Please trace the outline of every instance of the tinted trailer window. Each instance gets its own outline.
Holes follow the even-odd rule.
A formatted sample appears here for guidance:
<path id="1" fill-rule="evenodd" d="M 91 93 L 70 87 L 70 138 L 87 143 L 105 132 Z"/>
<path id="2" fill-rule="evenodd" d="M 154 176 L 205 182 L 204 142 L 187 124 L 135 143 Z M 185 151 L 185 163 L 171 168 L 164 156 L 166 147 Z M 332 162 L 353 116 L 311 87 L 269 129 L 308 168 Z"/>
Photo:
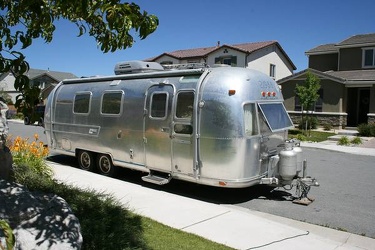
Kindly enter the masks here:
<path id="1" fill-rule="evenodd" d="M 283 104 L 281 103 L 260 103 L 262 104 L 258 104 L 261 111 L 263 115 L 266 120 L 267 124 L 271 130 L 273 132 L 290 128 L 294 127 L 293 126 L 293 124 Z"/>

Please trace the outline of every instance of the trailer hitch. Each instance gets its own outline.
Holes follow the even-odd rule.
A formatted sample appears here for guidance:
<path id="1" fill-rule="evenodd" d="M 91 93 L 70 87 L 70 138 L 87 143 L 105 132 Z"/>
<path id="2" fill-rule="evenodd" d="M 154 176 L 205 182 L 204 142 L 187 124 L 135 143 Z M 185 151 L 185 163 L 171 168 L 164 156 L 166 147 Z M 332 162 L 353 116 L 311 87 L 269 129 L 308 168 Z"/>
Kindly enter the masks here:
<path id="1" fill-rule="evenodd" d="M 293 203 L 297 204 L 306 205 L 306 206 L 312 203 L 315 199 L 307 196 L 310 190 L 311 186 L 318 186 L 320 185 L 315 178 L 307 177 L 303 177 L 305 178 L 297 178 L 296 181 L 296 192 L 297 198 L 293 200 Z"/>

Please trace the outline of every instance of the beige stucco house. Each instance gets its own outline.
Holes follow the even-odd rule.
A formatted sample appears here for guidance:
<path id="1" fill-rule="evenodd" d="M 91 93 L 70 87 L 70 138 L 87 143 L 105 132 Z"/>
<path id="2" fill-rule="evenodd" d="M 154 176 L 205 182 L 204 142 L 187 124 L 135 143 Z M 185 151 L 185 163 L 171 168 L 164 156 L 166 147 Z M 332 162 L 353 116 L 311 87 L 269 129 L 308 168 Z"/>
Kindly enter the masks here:
<path id="1" fill-rule="evenodd" d="M 321 79 L 321 88 L 319 91 L 320 97 L 315 106 L 313 112 L 320 122 L 320 124 L 330 124 L 338 128 L 349 127 L 355 127 L 362 123 L 366 123 L 375 122 L 375 33 L 369 34 L 355 35 L 335 44 L 328 44 L 320 45 L 304 53 L 308 56 L 308 67 L 309 68 L 277 81 L 281 86 L 285 101 L 285 106 L 295 123 L 297 123 L 301 113 L 301 107 L 298 100 L 295 95 L 295 90 L 296 84 L 303 84 L 308 70 Z"/>
<path id="2" fill-rule="evenodd" d="M 270 76 L 276 80 L 290 76 L 296 68 L 296 67 L 277 41 L 266 41 L 262 42 L 247 43 L 231 45 L 220 45 L 219 41 L 216 46 L 179 50 L 171 52 L 167 52 L 152 58 L 145 60 L 157 62 L 163 65 L 196 63 L 203 63 L 211 67 L 217 64 L 223 64 L 240 67 L 246 67 L 258 70 Z"/>
<path id="3" fill-rule="evenodd" d="M 41 88 L 42 95 L 41 97 L 43 100 L 47 98 L 49 93 L 53 88 L 56 84 L 65 79 L 78 78 L 72 73 L 54 71 L 35 69 L 30 69 L 26 74 L 30 80 L 30 84 L 36 85 Z M 11 97 L 13 103 L 17 102 L 16 101 L 16 96 L 20 94 L 14 87 L 15 78 L 13 74 L 9 72 L 0 75 L 0 91 L 3 91 Z"/>

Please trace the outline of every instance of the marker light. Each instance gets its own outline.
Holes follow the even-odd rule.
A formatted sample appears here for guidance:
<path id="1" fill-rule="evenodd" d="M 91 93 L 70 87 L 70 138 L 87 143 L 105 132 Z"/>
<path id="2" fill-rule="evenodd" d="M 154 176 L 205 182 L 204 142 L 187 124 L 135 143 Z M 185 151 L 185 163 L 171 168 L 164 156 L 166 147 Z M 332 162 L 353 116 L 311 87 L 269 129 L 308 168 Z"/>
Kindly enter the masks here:
<path id="1" fill-rule="evenodd" d="M 235 95 L 236 91 L 237 90 L 229 90 L 228 92 L 229 96 Z"/>
<path id="2" fill-rule="evenodd" d="M 222 186 L 226 186 L 228 184 L 224 181 L 219 181 L 219 185 Z"/>

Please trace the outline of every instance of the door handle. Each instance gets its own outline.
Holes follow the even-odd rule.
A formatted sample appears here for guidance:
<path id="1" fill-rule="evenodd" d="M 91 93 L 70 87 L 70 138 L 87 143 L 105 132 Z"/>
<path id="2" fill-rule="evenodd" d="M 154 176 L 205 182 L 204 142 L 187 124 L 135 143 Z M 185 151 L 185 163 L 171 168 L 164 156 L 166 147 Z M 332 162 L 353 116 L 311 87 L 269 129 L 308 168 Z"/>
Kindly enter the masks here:
<path id="1" fill-rule="evenodd" d="M 162 127 L 161 130 L 161 132 L 169 133 L 170 130 L 169 127 Z"/>

